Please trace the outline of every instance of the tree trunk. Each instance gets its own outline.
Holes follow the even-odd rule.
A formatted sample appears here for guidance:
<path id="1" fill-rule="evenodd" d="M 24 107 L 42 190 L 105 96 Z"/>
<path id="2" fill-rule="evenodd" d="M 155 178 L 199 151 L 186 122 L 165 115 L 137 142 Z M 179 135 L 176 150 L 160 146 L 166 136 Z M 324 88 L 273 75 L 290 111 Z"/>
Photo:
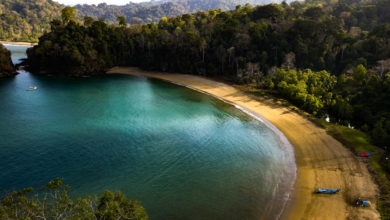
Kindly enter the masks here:
<path id="1" fill-rule="evenodd" d="M 204 45 L 203 47 L 203 63 L 204 61 Z"/>

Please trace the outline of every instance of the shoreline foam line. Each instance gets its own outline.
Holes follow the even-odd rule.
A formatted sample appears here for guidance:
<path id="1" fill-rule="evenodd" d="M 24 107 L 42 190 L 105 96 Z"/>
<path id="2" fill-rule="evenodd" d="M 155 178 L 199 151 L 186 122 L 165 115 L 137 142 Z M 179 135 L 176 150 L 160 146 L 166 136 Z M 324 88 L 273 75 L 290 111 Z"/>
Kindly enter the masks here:
<path id="1" fill-rule="evenodd" d="M 290 182 L 289 186 L 286 187 L 287 192 L 284 192 L 283 188 L 278 185 L 274 190 L 274 196 L 273 201 L 269 205 L 268 209 L 268 213 L 267 219 L 272 216 L 277 220 L 279 219 L 283 212 L 292 191 L 293 186 L 296 180 L 297 174 L 297 168 L 294 155 L 294 148 L 285 135 L 275 126 L 261 115 L 246 108 L 237 104 L 204 91 L 194 88 L 190 86 L 167 80 L 147 76 L 139 75 L 134 74 L 133 76 L 142 77 L 159 80 L 178 85 L 201 93 L 215 98 L 235 107 L 249 116 L 262 123 L 272 130 L 276 136 L 283 149 L 283 159 L 284 167 L 282 181 Z M 280 201 L 281 199 L 283 203 L 280 211 L 272 210 Z M 278 198 L 285 196 L 279 200 Z"/>

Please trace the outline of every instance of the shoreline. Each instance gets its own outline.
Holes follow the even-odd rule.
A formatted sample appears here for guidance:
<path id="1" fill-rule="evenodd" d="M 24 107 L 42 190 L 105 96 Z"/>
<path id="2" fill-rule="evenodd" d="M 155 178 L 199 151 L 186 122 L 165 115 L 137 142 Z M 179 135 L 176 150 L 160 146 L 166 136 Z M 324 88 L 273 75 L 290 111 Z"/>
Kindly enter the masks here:
<path id="1" fill-rule="evenodd" d="M 297 168 L 294 155 L 294 148 L 285 135 L 275 126 L 261 115 L 255 112 L 234 103 L 226 100 L 214 95 L 201 90 L 199 90 L 190 86 L 181 84 L 176 82 L 170 81 L 163 79 L 159 79 L 167 82 L 188 88 L 207 95 L 211 96 L 235 107 L 235 108 L 239 109 L 249 116 L 254 118 L 259 121 L 273 131 L 279 140 L 280 144 L 284 148 L 283 152 L 284 152 L 283 158 L 284 162 L 283 179 L 279 182 L 277 187 L 274 192 L 275 197 L 270 203 L 265 214 L 266 219 L 274 219 L 278 220 L 282 215 L 288 201 L 292 193 L 292 188 L 297 176 L 296 174 Z M 140 75 L 134 75 L 134 76 L 150 78 L 157 79 L 152 77 Z M 288 194 L 283 190 L 288 189 Z M 281 205 L 278 203 L 280 202 L 284 203 Z M 282 187 L 278 186 L 282 185 Z"/>
<path id="2" fill-rule="evenodd" d="M 6 41 L 0 41 L 1 44 L 6 45 L 21 46 L 34 46 L 39 44 L 37 43 L 21 42 Z"/>
<path id="3" fill-rule="evenodd" d="M 297 169 L 296 178 L 291 194 L 279 219 L 346 219 L 350 217 L 366 219 L 380 219 L 380 215 L 376 208 L 376 199 L 379 191 L 364 163 L 331 136 L 326 134 L 325 129 L 318 127 L 307 119 L 283 106 L 277 104 L 270 100 L 244 93 L 232 86 L 205 78 L 191 75 L 148 72 L 144 72 L 132 67 L 120 68 L 111 68 L 108 73 L 135 75 L 155 78 L 190 87 L 246 109 L 259 115 L 273 125 L 284 134 L 293 147 Z M 354 206 L 346 201 L 352 194 L 371 201 L 372 206 L 368 208 L 362 208 Z M 340 193 L 333 195 L 314 194 L 314 188 L 341 188 Z"/>

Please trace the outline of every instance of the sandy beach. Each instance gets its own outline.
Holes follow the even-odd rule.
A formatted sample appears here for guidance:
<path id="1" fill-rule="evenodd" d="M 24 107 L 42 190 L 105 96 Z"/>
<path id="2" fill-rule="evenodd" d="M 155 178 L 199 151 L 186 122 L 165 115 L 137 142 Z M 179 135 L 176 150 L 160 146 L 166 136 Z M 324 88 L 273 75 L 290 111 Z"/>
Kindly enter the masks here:
<path id="1" fill-rule="evenodd" d="M 145 76 L 182 84 L 218 97 L 241 106 L 261 115 L 283 132 L 295 149 L 295 158 L 297 166 L 297 178 L 292 190 L 292 194 L 280 219 L 376 219 L 380 219 L 380 215 L 376 208 L 376 198 L 379 191 L 362 159 L 356 156 L 332 137 L 326 134 L 325 129 L 319 127 L 302 116 L 276 103 L 272 100 L 250 95 L 242 92 L 232 86 L 205 78 L 191 75 L 148 72 L 141 71 L 136 68 L 116 68 L 111 69 L 108 73 L 113 73 Z M 355 207 L 349 201 L 356 196 L 371 201 L 372 207 Z M 321 187 L 342 189 L 339 194 L 315 194 L 314 190 Z"/>
<path id="2" fill-rule="evenodd" d="M 5 44 L 12 45 L 27 46 L 32 46 L 37 45 L 37 43 L 21 42 L 4 41 L 3 41 L 0 41 L 0 43 L 4 45 Z"/>

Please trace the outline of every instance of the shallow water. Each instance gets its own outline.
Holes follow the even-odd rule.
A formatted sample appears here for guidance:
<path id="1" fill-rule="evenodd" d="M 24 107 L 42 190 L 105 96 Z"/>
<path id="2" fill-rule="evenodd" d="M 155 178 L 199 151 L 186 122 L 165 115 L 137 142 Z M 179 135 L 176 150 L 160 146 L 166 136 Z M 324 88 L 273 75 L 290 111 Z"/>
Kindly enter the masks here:
<path id="1" fill-rule="evenodd" d="M 23 71 L 14 78 L 0 79 L 0 161 L 0 189 L 21 189 L 28 186 L 38 187 L 57 177 L 63 178 L 75 195 L 98 194 L 107 189 L 112 191 L 121 190 L 127 196 L 141 201 L 151 219 L 268 219 L 279 214 L 269 206 L 276 197 L 281 204 L 283 199 L 276 194 L 277 186 L 285 181 L 283 174 L 285 170 L 284 147 L 279 138 L 269 127 L 233 106 L 217 99 L 184 87 L 162 81 L 141 77 L 121 75 L 112 75 L 79 79 L 35 76 Z M 27 47 L 5 46 L 13 52 L 13 61 L 24 56 L 23 50 Z M 29 86 L 37 86 L 38 90 L 26 91 Z M 284 193 L 289 189 L 280 189 Z"/>

